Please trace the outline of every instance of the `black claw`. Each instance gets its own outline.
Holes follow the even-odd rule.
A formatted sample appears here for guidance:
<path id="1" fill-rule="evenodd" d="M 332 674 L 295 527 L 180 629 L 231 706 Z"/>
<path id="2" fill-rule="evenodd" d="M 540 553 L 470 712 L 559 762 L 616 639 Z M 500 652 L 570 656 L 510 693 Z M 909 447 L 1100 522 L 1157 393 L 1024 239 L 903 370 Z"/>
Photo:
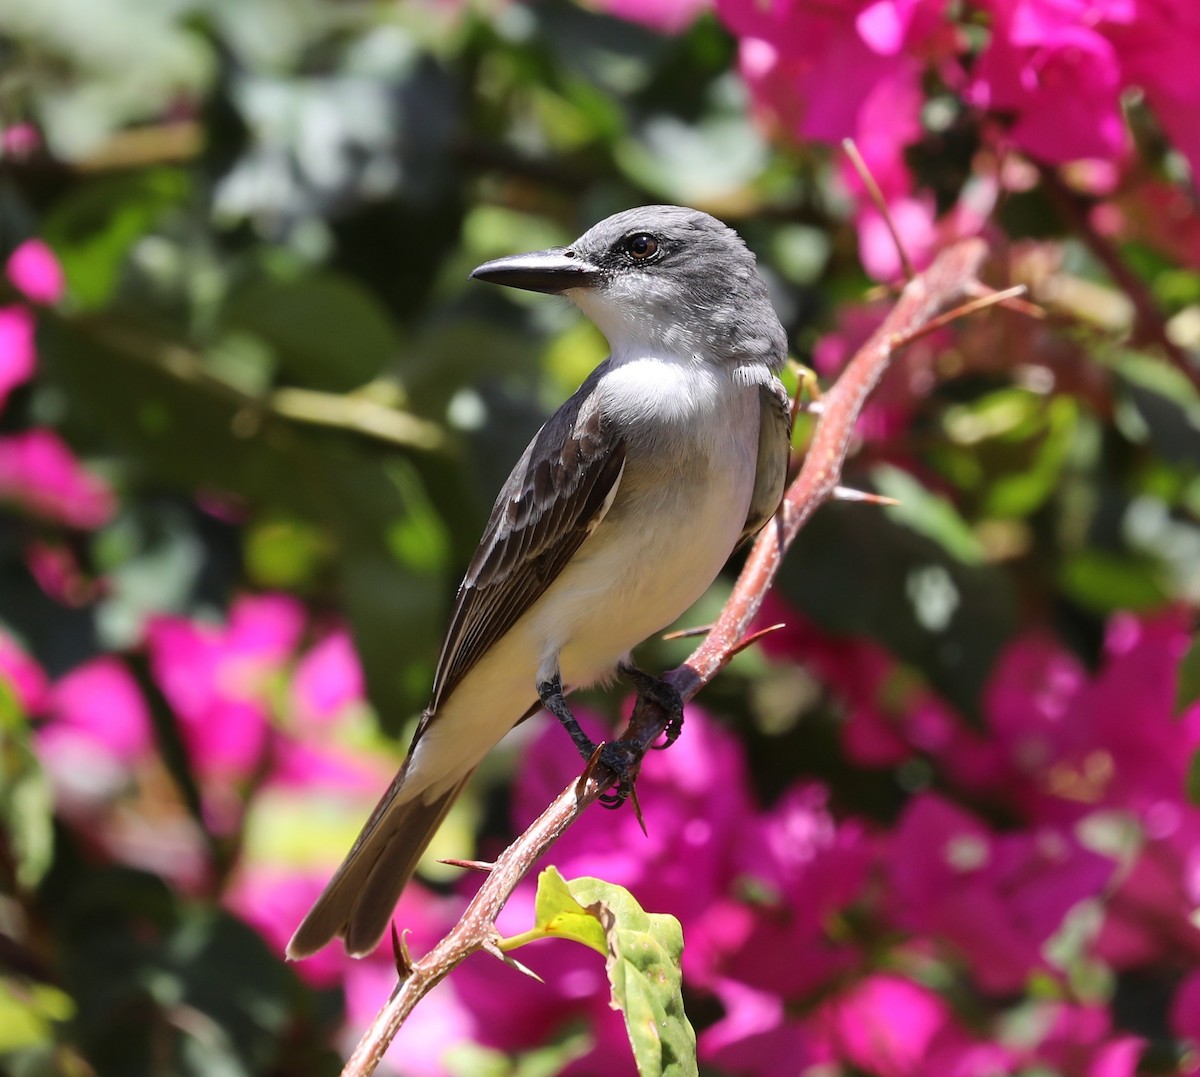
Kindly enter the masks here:
<path id="1" fill-rule="evenodd" d="M 663 731 L 664 737 L 663 741 L 651 746 L 655 750 L 662 750 L 668 748 L 678 739 L 683 727 L 684 717 L 682 695 L 668 682 L 645 672 L 629 664 L 621 664 L 618 672 L 632 683 L 640 701 L 645 700 L 659 707 L 668 717 Z"/>
<path id="2" fill-rule="evenodd" d="M 604 807 L 614 810 L 622 806 L 633 792 L 633 780 L 636 775 L 638 759 L 635 754 L 619 742 L 610 742 L 602 745 L 599 756 L 599 763 L 613 773 L 617 779 L 615 787 L 597 798 Z"/>

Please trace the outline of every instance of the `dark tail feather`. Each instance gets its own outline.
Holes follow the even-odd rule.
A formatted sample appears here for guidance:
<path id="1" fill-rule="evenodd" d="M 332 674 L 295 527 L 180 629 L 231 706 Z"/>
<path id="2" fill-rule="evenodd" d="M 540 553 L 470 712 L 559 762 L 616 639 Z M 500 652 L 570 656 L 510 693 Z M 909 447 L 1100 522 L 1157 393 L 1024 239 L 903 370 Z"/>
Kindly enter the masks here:
<path id="1" fill-rule="evenodd" d="M 336 873 L 294 934 L 287 948 L 287 958 L 295 960 L 316 952 L 335 937 L 342 936 L 348 954 L 361 957 L 374 949 L 387 927 L 399 896 L 444 818 L 473 772 L 428 804 L 419 797 L 395 805 L 399 781 L 387 792 Z"/>

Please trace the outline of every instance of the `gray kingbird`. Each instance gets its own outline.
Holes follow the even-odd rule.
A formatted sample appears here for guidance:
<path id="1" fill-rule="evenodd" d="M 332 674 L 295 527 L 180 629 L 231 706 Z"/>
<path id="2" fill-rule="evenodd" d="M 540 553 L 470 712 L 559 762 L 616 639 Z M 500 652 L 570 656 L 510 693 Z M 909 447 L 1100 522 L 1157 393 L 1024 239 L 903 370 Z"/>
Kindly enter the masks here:
<path id="1" fill-rule="evenodd" d="M 706 213 L 674 206 L 649 206 L 616 214 L 594 226 L 569 246 L 495 259 L 473 270 L 472 279 L 569 297 L 608 339 L 612 353 L 535 435 L 500 492 L 457 596 L 427 707 L 416 730 L 408 756 L 334 876 L 295 933 L 286 951 L 293 960 L 313 953 L 338 935 L 351 955 L 365 955 L 379 942 L 406 883 L 443 818 L 486 753 L 522 719 L 543 705 L 565 724 L 586 760 L 594 748 L 572 718 L 563 693 L 607 680 L 618 671 L 630 677 L 638 692 L 680 710 L 677 693 L 629 664 L 631 649 L 678 618 L 705 592 L 737 545 L 765 525 L 779 505 L 786 480 L 791 430 L 788 394 L 777 376 L 787 355 L 787 341 L 752 253 L 736 232 Z"/>

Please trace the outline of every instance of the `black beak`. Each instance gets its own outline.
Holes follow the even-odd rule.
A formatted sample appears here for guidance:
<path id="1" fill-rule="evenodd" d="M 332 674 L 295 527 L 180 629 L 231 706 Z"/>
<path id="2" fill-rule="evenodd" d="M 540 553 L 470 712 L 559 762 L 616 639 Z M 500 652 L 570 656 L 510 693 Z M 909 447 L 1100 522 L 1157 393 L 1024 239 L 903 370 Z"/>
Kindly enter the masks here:
<path id="1" fill-rule="evenodd" d="M 554 248 L 546 250 L 503 257 L 485 263 L 471 272 L 470 278 L 515 288 L 552 294 L 556 294 L 573 288 L 588 287 L 598 273 L 597 267 L 582 259 L 568 248 Z"/>

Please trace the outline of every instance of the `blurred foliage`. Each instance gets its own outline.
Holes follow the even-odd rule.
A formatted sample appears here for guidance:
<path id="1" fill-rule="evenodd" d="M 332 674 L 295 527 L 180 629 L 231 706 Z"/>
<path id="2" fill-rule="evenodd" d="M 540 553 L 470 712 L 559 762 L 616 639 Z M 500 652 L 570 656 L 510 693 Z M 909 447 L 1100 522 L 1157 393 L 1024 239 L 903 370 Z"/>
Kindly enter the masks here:
<path id="1" fill-rule="evenodd" d="M 0 158 L 0 233 L 6 253 L 34 235 L 46 240 L 66 275 L 65 298 L 38 311 L 38 378 L 13 390 L 0 417 L 0 435 L 51 425 L 117 492 L 116 512 L 96 529 L 58 528 L 16 502 L 0 504 L 0 622 L 54 680 L 95 656 L 125 651 L 152 706 L 166 786 L 141 795 L 186 826 L 206 826 L 202 793 L 141 650 L 148 621 L 161 616 L 217 617 L 240 593 L 281 589 L 302 597 L 315 617 L 348 621 L 378 728 L 397 740 L 426 702 L 446 613 L 498 487 L 533 431 L 604 354 L 604 341 L 562 302 L 467 284 L 469 269 L 490 257 L 566 241 L 609 212 L 650 201 L 695 203 L 735 225 L 758 254 L 797 357 L 805 358 L 868 288 L 831 150 L 782 145 L 749 119 L 748 91 L 734 72 L 736 44 L 710 13 L 673 37 L 565 1 L 345 4 L 305 0 L 10 0 L 0 6 L 0 128 L 31 127 L 36 145 Z M 1097 288 L 1086 316 L 1034 323 L 994 312 L 977 320 L 906 407 L 904 436 L 857 443 L 846 480 L 898 499 L 897 507 L 829 504 L 803 532 L 780 577 L 780 594 L 829 634 L 875 640 L 968 719 L 979 722 L 982 689 L 1002 649 L 1028 623 L 1046 624 L 1087 663 L 1096 663 L 1109 614 L 1200 601 L 1200 394 L 1121 324 L 1105 329 L 1115 301 L 1093 252 L 1069 242 L 1055 279 Z M 246 833 L 212 842 L 219 876 L 182 895 L 152 871 L 110 865 L 55 814 L 27 715 L 0 683 L 0 1068 L 21 1074 L 317 1074 L 337 1071 L 343 990 L 303 983 L 255 931 L 222 907 Z M 713 684 L 704 702 L 745 732 L 757 789 L 770 798 L 800 771 L 830 780 L 844 804 L 888 820 L 924 772 L 867 772 L 848 765 L 836 735 L 838 715 L 814 684 L 749 653 Z M 947 205 L 971 171 L 976 139 L 952 126 L 923 141 L 911 165 Z M 1170 316 L 1200 302 L 1199 275 L 1130 242 L 1124 253 Z M 1063 234 L 1055 206 L 1036 188 L 1006 198 L 996 219 L 1017 246 Z M 59 535 L 85 598 L 66 602 L 31 571 L 29 549 Z M 466 816 L 492 838 L 505 829 L 494 800 L 513 760 L 499 753 Z M 502 1072 L 552 1072 L 575 1056 L 578 1038 L 536 1057 Z M 649 641 L 640 657 L 650 669 L 681 661 L 690 643 Z M 688 621 L 711 621 L 730 582 L 723 578 Z M 1196 646 L 1185 667 L 1182 703 L 1200 695 Z M 311 843 L 346 827 L 324 815 L 302 834 Z M 382 751 L 381 739 L 361 722 L 350 735 Z M 611 693 L 587 699 L 615 714 Z"/>

